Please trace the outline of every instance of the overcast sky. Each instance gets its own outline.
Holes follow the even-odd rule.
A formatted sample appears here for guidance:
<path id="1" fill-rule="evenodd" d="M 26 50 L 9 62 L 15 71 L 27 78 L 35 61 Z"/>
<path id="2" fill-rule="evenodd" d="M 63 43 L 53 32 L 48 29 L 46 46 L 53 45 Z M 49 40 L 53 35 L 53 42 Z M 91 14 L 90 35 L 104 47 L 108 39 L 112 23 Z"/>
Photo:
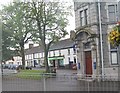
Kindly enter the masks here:
<path id="1" fill-rule="evenodd" d="M 73 12 L 73 16 L 71 16 L 67 18 L 69 19 L 69 23 L 70 25 L 67 27 L 68 33 L 70 30 L 74 30 L 75 29 L 75 21 L 74 20 L 76 19 L 74 18 L 74 12 Z M 1 5 L 5 5 L 8 4 L 9 2 L 12 2 L 13 0 L 0 0 L 0 9 L 2 9 Z M 73 4 L 73 0 L 61 0 L 61 2 L 70 2 L 71 4 Z M 45 0 L 48 1 L 48 0 Z M 56 0 L 53 1 L 56 1 Z M 30 1 L 28 0 L 28 1 Z M 27 1 L 27 0 L 26 0 Z"/>
<path id="2" fill-rule="evenodd" d="M 75 22 L 74 13 L 74 9 L 73 11 L 73 16 L 68 17 L 69 21 L 69 25 L 66 27 L 68 32 L 70 33 L 70 30 L 74 30 L 75 28 Z M 6 5 L 15 0 L 0 0 L 0 9 L 2 9 L 1 5 Z M 61 0 L 61 2 L 68 2 L 72 4 L 73 4 L 73 0 Z M 64 38 L 69 38 L 71 36 L 69 35 L 68 35 Z M 28 48 L 28 44 L 24 46 L 26 47 L 24 48 Z M 28 1 L 30 0 L 25 0 Z M 53 0 L 56 1 L 58 0 Z M 49 0 L 45 0 L 47 1 Z M 39 1 L 40 0 L 38 0 L 38 1 Z"/>

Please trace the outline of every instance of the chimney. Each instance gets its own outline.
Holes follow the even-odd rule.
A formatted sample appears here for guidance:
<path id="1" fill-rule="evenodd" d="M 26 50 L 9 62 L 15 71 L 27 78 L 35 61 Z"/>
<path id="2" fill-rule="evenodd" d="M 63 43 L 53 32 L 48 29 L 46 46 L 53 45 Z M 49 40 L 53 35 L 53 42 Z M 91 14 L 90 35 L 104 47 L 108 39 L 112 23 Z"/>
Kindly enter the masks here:
<path id="1" fill-rule="evenodd" d="M 75 39 L 75 32 L 76 31 L 72 30 L 70 32 L 70 39 L 73 40 Z"/>
<path id="2" fill-rule="evenodd" d="M 33 44 L 29 44 L 29 49 L 33 48 Z"/>

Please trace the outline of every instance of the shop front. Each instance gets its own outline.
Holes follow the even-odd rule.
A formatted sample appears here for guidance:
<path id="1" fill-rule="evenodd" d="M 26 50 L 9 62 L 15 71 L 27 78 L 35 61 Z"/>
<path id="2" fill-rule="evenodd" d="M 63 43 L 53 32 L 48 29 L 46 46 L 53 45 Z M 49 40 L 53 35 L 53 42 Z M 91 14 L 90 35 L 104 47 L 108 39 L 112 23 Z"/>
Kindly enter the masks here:
<path id="1" fill-rule="evenodd" d="M 54 57 L 49 57 L 48 59 L 50 68 L 51 67 L 56 67 L 58 69 L 66 67 L 64 65 L 64 57 L 62 56 L 56 56 Z"/>

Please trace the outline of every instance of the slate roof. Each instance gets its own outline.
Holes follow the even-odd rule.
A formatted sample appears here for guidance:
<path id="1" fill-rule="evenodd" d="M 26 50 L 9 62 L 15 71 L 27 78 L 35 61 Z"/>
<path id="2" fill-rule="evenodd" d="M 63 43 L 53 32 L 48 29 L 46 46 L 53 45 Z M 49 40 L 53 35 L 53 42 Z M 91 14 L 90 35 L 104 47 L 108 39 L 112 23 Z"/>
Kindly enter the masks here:
<path id="1" fill-rule="evenodd" d="M 39 46 L 35 46 L 37 47 L 34 47 L 30 49 L 25 49 L 25 54 L 27 55 L 28 54 L 39 53 L 43 52 L 43 48 Z"/>
<path id="2" fill-rule="evenodd" d="M 55 50 L 68 48 L 73 47 L 74 43 L 75 42 L 69 39 L 64 39 L 66 40 L 62 40 L 54 44 L 50 47 L 50 50 Z"/>
<path id="3" fill-rule="evenodd" d="M 50 47 L 50 51 L 55 50 L 64 49 L 73 47 L 74 43 L 75 42 L 69 39 L 64 39 L 66 40 L 62 40 L 54 44 Z M 25 54 L 27 55 L 28 54 L 39 53 L 43 52 L 43 48 L 39 46 L 35 47 L 34 47 L 30 49 L 25 49 Z"/>

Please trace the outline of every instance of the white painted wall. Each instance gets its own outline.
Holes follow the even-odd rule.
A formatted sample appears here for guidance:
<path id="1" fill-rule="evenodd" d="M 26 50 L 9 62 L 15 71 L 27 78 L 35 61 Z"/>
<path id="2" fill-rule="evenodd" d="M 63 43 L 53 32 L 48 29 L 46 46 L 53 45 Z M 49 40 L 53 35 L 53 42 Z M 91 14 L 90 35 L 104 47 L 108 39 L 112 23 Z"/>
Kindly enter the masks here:
<path id="1" fill-rule="evenodd" d="M 22 63 L 22 58 L 20 56 L 16 56 L 12 58 L 14 58 L 14 62 L 13 60 L 10 60 L 6 61 L 6 64 L 16 64 L 21 65 Z"/>
<path id="2" fill-rule="evenodd" d="M 64 56 L 64 65 L 70 64 L 69 63 L 68 57 L 69 58 L 70 56 L 70 61 L 74 61 L 74 57 L 76 57 L 76 54 L 74 54 L 73 48 L 70 48 L 70 55 L 68 55 L 68 49 L 64 49 L 52 51 L 49 51 L 48 56 L 48 57 L 59 56 L 60 56 L 60 52 L 61 52 L 61 56 Z M 26 66 L 29 65 L 34 65 L 34 61 L 35 59 L 38 64 L 39 61 L 37 60 L 40 60 L 40 62 L 43 62 L 44 58 L 44 53 L 43 52 L 41 53 L 34 53 L 34 56 L 33 54 L 25 55 L 25 59 L 26 63 L 25 62 Z M 6 64 L 13 63 L 14 64 L 18 64 L 19 61 L 19 65 L 22 65 L 22 58 L 17 56 L 18 57 L 14 57 L 14 61 L 10 60 L 6 61 Z M 29 64 L 27 64 L 28 61 Z M 77 62 L 77 57 L 76 60 Z M 55 56 L 54 54 L 55 52 Z"/>
<path id="3" fill-rule="evenodd" d="M 75 55 L 73 48 L 69 48 L 70 50 L 70 55 L 68 55 L 68 49 L 63 49 L 59 50 L 49 51 L 48 56 L 49 57 L 59 56 L 64 56 L 64 60 L 62 61 L 64 61 L 64 65 L 70 64 L 69 63 L 68 57 L 69 58 L 70 56 L 70 61 L 73 61 L 74 63 L 74 57 L 76 57 L 76 53 Z M 54 54 L 55 51 L 55 56 Z M 76 60 L 77 62 L 77 57 Z M 61 52 L 61 55 L 60 54 Z"/>

